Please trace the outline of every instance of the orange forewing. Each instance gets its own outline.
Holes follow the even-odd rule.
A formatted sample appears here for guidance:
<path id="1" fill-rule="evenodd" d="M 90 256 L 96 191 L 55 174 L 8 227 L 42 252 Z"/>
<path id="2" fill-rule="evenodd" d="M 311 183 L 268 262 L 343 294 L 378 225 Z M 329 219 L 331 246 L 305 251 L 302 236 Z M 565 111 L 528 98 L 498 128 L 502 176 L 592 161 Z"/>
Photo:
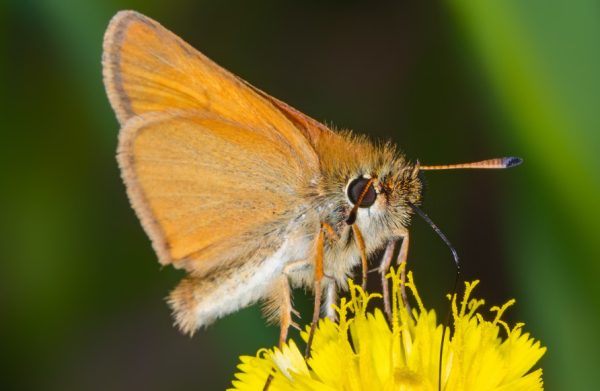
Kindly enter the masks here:
<path id="1" fill-rule="evenodd" d="M 276 107 L 308 138 L 312 145 L 318 144 L 320 140 L 328 136 L 332 136 L 332 132 L 328 127 L 285 103 L 273 97 L 242 80 L 245 84 L 263 97 Z"/>
<path id="2" fill-rule="evenodd" d="M 203 110 L 254 128 L 276 130 L 291 146 L 297 155 L 315 160 L 314 154 L 302 132 L 289 121 L 284 114 L 245 83 L 216 64 L 155 21 L 134 11 L 121 11 L 113 17 L 105 35 L 103 58 L 103 76 L 109 99 L 122 125 L 133 116 L 149 112 L 164 111 L 172 109 L 188 109 Z"/>
<path id="3" fill-rule="evenodd" d="M 322 131 L 328 131 L 326 127 L 262 92 L 224 70 L 153 20 L 131 11 L 117 13 L 108 27 L 104 43 L 103 66 L 104 80 L 110 101 L 122 125 L 118 157 L 131 202 L 152 242 L 162 264 L 172 263 L 196 273 L 201 274 L 222 263 L 236 261 L 252 250 L 253 238 L 281 229 L 299 208 L 308 182 L 318 174 L 318 158 L 312 146 Z"/>

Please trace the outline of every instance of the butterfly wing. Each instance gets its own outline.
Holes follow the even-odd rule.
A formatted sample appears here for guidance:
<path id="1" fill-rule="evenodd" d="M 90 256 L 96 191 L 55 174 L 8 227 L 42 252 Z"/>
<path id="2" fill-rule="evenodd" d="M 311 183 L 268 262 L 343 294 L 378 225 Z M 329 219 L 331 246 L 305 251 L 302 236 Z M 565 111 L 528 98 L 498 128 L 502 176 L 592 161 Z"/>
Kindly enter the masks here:
<path id="1" fill-rule="evenodd" d="M 279 109 L 281 113 L 285 115 L 288 120 L 293 123 L 296 128 L 300 130 L 313 146 L 317 146 L 320 141 L 327 138 L 329 136 L 333 136 L 333 132 L 328 127 L 314 119 L 304 114 L 286 103 L 279 100 L 269 95 L 263 91 L 242 80 L 246 85 L 269 102 Z"/>
<path id="2" fill-rule="evenodd" d="M 134 11 L 121 11 L 113 17 L 105 34 L 103 57 L 103 76 L 109 99 L 121 126 L 131 117 L 145 113 L 175 109 L 201 109 L 259 130 L 273 130 L 291 144 L 298 155 L 306 156 L 314 153 L 302 132 L 293 125 L 280 110 L 241 80 L 222 68 L 155 21 Z"/>
<path id="3" fill-rule="evenodd" d="M 216 266 L 239 259 L 242 255 L 251 253 L 256 238 L 261 238 L 285 228 L 287 222 L 296 216 L 302 203 L 302 189 L 307 186 L 305 166 L 290 156 L 290 147 L 278 140 L 269 139 L 253 129 L 216 116 L 194 111 L 184 111 L 175 113 L 149 113 L 132 118 L 121 131 L 118 152 L 118 159 L 131 202 L 151 240 L 162 264 L 173 263 L 177 266 L 201 274 Z"/>
<path id="4" fill-rule="evenodd" d="M 117 13 L 110 24 L 105 35 L 103 62 L 104 79 L 109 99 L 122 126 L 119 145 L 118 158 L 131 202 L 152 242 L 161 263 L 174 265 L 201 274 L 226 262 L 233 262 L 252 250 L 256 239 L 281 230 L 298 212 L 310 183 L 318 174 L 318 159 L 309 139 L 279 108 L 247 84 L 221 68 L 153 20 L 131 11 Z"/>

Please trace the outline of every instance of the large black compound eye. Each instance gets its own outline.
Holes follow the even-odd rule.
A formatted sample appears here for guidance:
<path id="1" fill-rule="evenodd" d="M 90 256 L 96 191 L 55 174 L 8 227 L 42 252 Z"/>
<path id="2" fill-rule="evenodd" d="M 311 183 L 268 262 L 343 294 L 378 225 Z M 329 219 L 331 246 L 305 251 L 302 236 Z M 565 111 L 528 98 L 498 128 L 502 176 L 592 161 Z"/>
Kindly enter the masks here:
<path id="1" fill-rule="evenodd" d="M 348 187 L 347 192 L 348 197 L 352 203 L 356 205 L 357 202 L 370 180 L 371 179 L 361 177 L 356 179 L 355 179 L 350 183 Z M 364 208 L 369 207 L 374 204 L 377 197 L 377 194 L 371 182 L 359 206 Z"/>

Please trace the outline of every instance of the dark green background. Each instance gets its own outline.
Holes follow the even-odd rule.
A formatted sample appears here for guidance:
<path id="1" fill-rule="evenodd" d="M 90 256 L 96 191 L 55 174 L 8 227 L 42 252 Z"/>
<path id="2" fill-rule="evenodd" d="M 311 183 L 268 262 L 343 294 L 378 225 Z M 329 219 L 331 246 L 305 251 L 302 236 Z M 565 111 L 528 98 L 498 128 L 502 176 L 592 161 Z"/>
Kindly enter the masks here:
<path id="1" fill-rule="evenodd" d="M 102 37 L 110 17 L 119 9 L 134 9 L 153 17 L 234 73 L 322 121 L 398 142 L 408 156 L 427 164 L 456 162 L 512 154 L 524 157 L 525 165 L 506 172 L 427 172 L 429 186 L 424 207 L 462 254 L 466 279 L 482 278 L 479 293 L 494 305 L 516 296 L 518 305 L 508 313 L 512 321 L 521 321 L 549 350 L 542 362 L 548 389 L 592 390 L 600 381 L 598 373 L 600 286 L 600 206 L 600 6 L 596 0 L 569 1 L 465 0 L 424 2 L 368 1 L 105 1 L 15 0 L 0 5 L 1 42 L 0 237 L 0 388 L 26 390 L 224 389 L 234 374 L 237 357 L 276 343 L 277 328 L 265 325 L 256 306 L 225 318 L 190 340 L 171 327 L 169 311 L 163 299 L 182 274 L 169 268 L 161 269 L 127 201 L 114 157 L 118 126 L 103 89 L 100 64 Z M 426 303 L 446 312 L 441 296 L 452 287 L 454 268 L 447 248 L 422 221 L 414 221 L 410 259 Z M 307 315 L 309 300 L 296 292 L 298 304 Z"/>

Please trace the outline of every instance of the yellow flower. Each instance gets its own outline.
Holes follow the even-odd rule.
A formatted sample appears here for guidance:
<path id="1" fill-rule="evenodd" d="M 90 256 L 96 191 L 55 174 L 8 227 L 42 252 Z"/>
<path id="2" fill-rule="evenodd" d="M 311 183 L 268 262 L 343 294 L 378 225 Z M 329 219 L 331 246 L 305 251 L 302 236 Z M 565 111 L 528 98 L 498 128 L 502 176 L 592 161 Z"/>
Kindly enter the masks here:
<path id="1" fill-rule="evenodd" d="M 274 375 L 269 391 L 288 390 L 358 391 L 365 390 L 438 390 L 440 350 L 443 326 L 437 324 L 435 311 L 425 309 L 416 289 L 412 276 L 409 272 L 406 286 L 416 300 L 417 308 L 413 310 L 414 320 L 402 303 L 400 296 L 400 275 L 392 270 L 389 276 L 392 282 L 392 320 L 390 326 L 379 308 L 367 313 L 367 303 L 380 295 L 366 293 L 350 280 L 350 300 L 342 299 L 337 310 L 339 317 L 338 324 L 326 318 L 321 320 L 315 333 L 310 358 L 306 360 L 292 339 L 281 349 L 261 349 L 255 357 L 242 355 L 232 390 L 262 390 L 269 373 Z M 442 390 L 543 390 L 542 369 L 530 370 L 547 350 L 522 330 L 522 322 L 511 328 L 500 317 L 511 304 L 515 304 L 513 299 L 501 307 L 491 307 L 495 315 L 492 321 L 485 320 L 479 311 L 484 301 L 470 297 L 478 281 L 466 284 L 464 296 L 459 304 L 453 299 L 451 303 L 454 330 L 447 329 L 442 356 Z M 306 330 L 301 336 L 306 343 L 308 334 Z"/>

